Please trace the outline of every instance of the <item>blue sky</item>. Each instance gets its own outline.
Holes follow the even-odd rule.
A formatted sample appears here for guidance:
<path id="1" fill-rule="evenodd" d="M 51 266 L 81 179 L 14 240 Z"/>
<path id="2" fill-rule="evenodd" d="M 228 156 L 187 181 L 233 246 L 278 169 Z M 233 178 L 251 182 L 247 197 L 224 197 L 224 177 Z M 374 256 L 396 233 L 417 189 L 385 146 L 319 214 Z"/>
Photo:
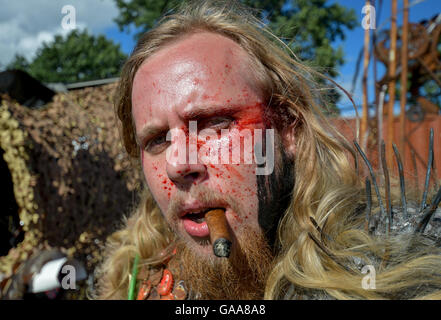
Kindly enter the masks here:
<path id="1" fill-rule="evenodd" d="M 352 79 L 356 69 L 356 64 L 358 55 L 363 46 L 364 34 L 364 30 L 361 26 L 361 22 L 363 18 L 362 9 L 365 4 L 365 0 L 342 0 L 344 1 L 331 0 L 330 3 L 337 3 L 355 10 L 359 22 L 356 28 L 352 30 L 347 30 L 345 40 L 334 43 L 336 47 L 341 45 L 345 53 L 345 64 L 338 69 L 340 76 L 335 80 L 349 92 L 352 87 Z M 429 18 L 436 14 L 441 12 L 441 1 L 437 0 L 409 0 L 411 7 L 409 13 L 409 22 L 417 22 L 422 19 Z M 120 32 L 115 25 L 105 31 L 106 36 L 121 44 L 122 49 L 128 54 L 135 44 L 132 35 Z M 391 0 L 383 0 L 381 11 L 378 6 L 379 0 L 376 0 L 376 10 L 377 18 L 376 25 L 378 31 L 390 28 Z M 352 117 L 355 113 L 349 99 L 343 96 L 339 103 L 343 115 Z M 359 75 L 353 97 L 356 104 L 361 105 L 362 94 L 361 81 L 361 77 L 362 67 L 360 67 Z M 373 86 L 374 82 L 373 77 L 373 64 L 371 60 L 369 72 L 369 85 L 368 89 L 369 101 L 373 101 Z M 398 25 L 401 26 L 402 16 L 403 1 L 398 0 Z M 381 78 L 385 71 L 384 66 L 379 62 L 377 66 L 377 77 Z"/>
<path id="2" fill-rule="evenodd" d="M 361 22 L 363 18 L 362 9 L 365 4 L 365 0 L 348 0 L 344 1 L 330 1 L 337 2 L 349 8 L 354 9 L 358 17 L 359 23 L 355 29 L 346 32 L 346 39 L 342 42 L 334 44 L 337 45 L 342 45 L 344 50 L 346 63 L 339 69 L 340 75 L 336 80 L 343 85 L 345 89 L 349 91 L 352 85 L 352 78 L 355 71 L 358 54 L 363 47 L 364 35 L 364 30 L 361 26 Z M 409 12 L 409 22 L 418 22 L 423 19 L 431 18 L 435 14 L 441 13 L 441 1 L 437 0 L 425 0 L 421 1 L 409 0 L 410 7 Z M 382 8 L 380 13 L 378 6 L 379 1 L 376 0 L 376 9 L 377 19 L 376 23 L 378 31 L 390 28 L 391 4 L 391 0 L 383 0 Z M 349 99 L 341 98 L 339 105 L 342 110 L 342 115 L 352 116 L 355 114 Z M 369 100 L 370 102 L 374 99 L 373 92 L 374 88 L 373 75 L 373 64 L 371 59 L 369 72 L 368 91 Z M 357 81 L 356 90 L 353 97 L 356 104 L 361 105 L 362 94 L 361 81 L 360 76 Z M 398 0 L 398 26 L 402 26 L 402 15 L 403 1 Z M 377 79 L 379 79 L 384 75 L 385 69 L 381 62 L 378 62 L 377 71 Z M 359 76 L 363 70 L 361 65 Z"/>
<path id="3" fill-rule="evenodd" d="M 16 53 L 24 54 L 28 59 L 32 59 L 37 49 L 44 41 L 50 42 L 56 34 L 67 34 L 68 31 L 62 29 L 60 25 L 63 15 L 61 11 L 63 6 L 69 4 L 75 7 L 77 24 L 80 29 L 87 28 L 91 34 L 104 34 L 115 42 L 120 44 L 123 51 L 129 54 L 135 44 L 133 37 L 134 30 L 130 33 L 121 32 L 113 20 L 119 13 L 114 0 L 17 0 L 13 1 L 7 0 L 0 0 L 0 59 L 0 67 L 7 65 Z M 360 25 L 363 18 L 362 9 L 366 0 L 330 0 L 329 3 L 337 3 L 355 10 L 359 22 L 354 30 L 347 30 L 345 40 L 334 43 L 335 47 L 341 45 L 345 53 L 346 63 L 338 69 L 340 76 L 335 80 L 347 90 L 351 89 L 352 78 L 356 68 L 356 63 L 358 55 L 363 46 L 364 31 Z M 410 4 L 415 4 L 410 9 L 410 22 L 417 22 L 441 12 L 441 0 L 409 0 Z M 388 29 L 390 25 L 391 0 L 383 0 L 383 6 L 380 14 L 378 6 L 379 0 L 376 0 L 377 6 L 377 29 Z M 354 112 L 348 98 L 342 98 L 339 103 L 345 116 L 352 116 Z M 357 105 L 361 105 L 362 91 L 359 78 L 353 97 Z M 373 101 L 373 89 L 372 66 L 371 62 L 369 86 L 369 100 Z M 379 62 L 378 67 L 378 79 L 384 72 L 384 68 Z M 398 8 L 400 13 L 403 6 L 403 0 L 398 0 Z M 402 14 L 398 14 L 398 25 L 401 26 Z"/>
<path id="4" fill-rule="evenodd" d="M 115 23 L 115 25 L 110 28 L 106 29 L 105 32 L 106 37 L 110 38 L 111 39 L 115 42 L 120 44 L 122 51 L 129 55 L 136 43 L 134 39 L 134 35 L 135 33 L 132 29 L 130 33 L 125 32 L 121 32 Z"/>

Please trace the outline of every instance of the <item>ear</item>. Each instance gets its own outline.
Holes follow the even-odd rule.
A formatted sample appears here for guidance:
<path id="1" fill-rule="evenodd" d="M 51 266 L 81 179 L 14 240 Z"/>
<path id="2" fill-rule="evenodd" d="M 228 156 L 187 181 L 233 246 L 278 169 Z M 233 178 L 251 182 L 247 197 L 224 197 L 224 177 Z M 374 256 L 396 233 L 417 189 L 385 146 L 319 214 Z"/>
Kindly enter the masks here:
<path id="1" fill-rule="evenodd" d="M 282 144 L 288 156 L 293 160 L 296 153 L 296 137 L 295 135 L 297 126 L 295 121 L 294 123 L 282 129 L 281 134 Z"/>

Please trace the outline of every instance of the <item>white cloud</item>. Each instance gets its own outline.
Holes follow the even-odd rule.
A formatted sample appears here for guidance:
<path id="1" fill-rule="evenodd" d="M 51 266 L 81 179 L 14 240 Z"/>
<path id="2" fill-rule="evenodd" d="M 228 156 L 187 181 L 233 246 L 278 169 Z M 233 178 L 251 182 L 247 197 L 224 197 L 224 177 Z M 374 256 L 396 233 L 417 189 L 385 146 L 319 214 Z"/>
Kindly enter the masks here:
<path id="1" fill-rule="evenodd" d="M 17 0 L 13 1 L 7 0 L 0 0 L 0 69 L 11 61 L 16 53 L 22 54 L 29 59 L 33 57 L 37 49 L 41 46 L 43 42 L 51 42 L 56 34 L 66 35 L 70 30 L 63 29 L 61 25 L 62 20 L 65 15 L 61 11 L 64 5 L 71 5 L 75 8 L 77 29 L 81 29 L 87 28 L 92 34 L 102 33 L 108 28 L 115 25 L 112 19 L 117 16 L 118 12 L 117 8 L 113 0 Z"/>

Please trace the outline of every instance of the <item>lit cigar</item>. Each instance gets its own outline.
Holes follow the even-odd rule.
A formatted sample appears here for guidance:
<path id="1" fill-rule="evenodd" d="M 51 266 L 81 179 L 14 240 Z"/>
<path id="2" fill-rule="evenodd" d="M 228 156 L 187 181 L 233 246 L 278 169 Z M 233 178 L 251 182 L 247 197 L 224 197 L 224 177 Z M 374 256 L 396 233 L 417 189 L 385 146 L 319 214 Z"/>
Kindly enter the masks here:
<path id="1" fill-rule="evenodd" d="M 215 209 L 207 212 L 205 216 L 206 221 L 210 232 L 210 240 L 212 244 L 214 254 L 218 257 L 229 257 L 232 243 L 230 239 L 230 235 L 228 229 L 227 222 L 224 210 L 220 209 Z"/>

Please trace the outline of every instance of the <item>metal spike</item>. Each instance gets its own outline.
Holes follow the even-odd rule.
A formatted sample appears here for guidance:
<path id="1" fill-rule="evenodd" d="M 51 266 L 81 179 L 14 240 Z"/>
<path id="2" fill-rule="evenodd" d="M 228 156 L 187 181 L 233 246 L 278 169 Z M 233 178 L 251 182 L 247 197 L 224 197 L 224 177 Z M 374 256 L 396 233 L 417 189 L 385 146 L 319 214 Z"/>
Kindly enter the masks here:
<path id="1" fill-rule="evenodd" d="M 365 230 L 367 233 L 369 230 L 370 219 L 371 215 L 372 203 L 371 184 L 369 178 L 366 178 L 365 182 L 366 186 L 367 205 L 366 209 L 366 213 Z"/>
<path id="2" fill-rule="evenodd" d="M 388 233 L 390 233 L 392 223 L 392 219 L 390 189 L 390 182 L 388 169 L 386 161 L 385 150 L 385 145 L 384 140 L 382 140 L 381 145 L 381 158 L 384 176 L 385 180 L 386 202 L 387 209 L 388 225 Z"/>
<path id="3" fill-rule="evenodd" d="M 423 233 L 433 214 L 441 201 L 441 188 L 440 186 L 437 193 L 430 206 L 426 208 L 425 212 L 423 215 L 423 217 L 417 227 L 415 231 L 415 233 Z"/>
<path id="4" fill-rule="evenodd" d="M 433 128 L 431 128 L 430 131 L 429 144 L 429 148 L 428 161 L 426 175 L 424 189 L 421 203 L 420 208 L 420 212 L 422 212 L 426 207 L 426 203 L 428 188 L 430 178 L 430 174 L 432 166 L 433 160 Z"/>
<path id="5" fill-rule="evenodd" d="M 408 218 L 407 205 L 405 189 L 405 181 L 404 176 L 403 167 L 400 155 L 398 150 L 395 144 L 394 143 L 392 144 L 397 163 L 399 175 L 400 182 L 401 202 L 403 210 L 404 216 L 406 219 Z"/>
<path id="6" fill-rule="evenodd" d="M 416 156 L 414 151 L 411 145 L 411 150 L 412 162 L 414 169 L 414 173 L 415 187 L 419 194 L 419 181 L 417 165 L 416 160 Z"/>
<path id="7" fill-rule="evenodd" d="M 358 177 L 360 175 L 359 168 L 359 163 L 357 153 L 355 153 L 354 161 L 355 167 L 355 169 Z"/>
<path id="8" fill-rule="evenodd" d="M 384 215 L 386 214 L 385 211 L 382 200 L 379 190 L 376 180 L 376 178 L 372 167 L 369 161 L 364 153 L 361 149 L 359 145 L 356 141 L 352 142 L 354 143 L 358 151 L 362 157 L 369 170 L 371 177 L 372 182 L 374 186 L 374 189 L 376 193 L 380 208 L 381 214 Z"/>

